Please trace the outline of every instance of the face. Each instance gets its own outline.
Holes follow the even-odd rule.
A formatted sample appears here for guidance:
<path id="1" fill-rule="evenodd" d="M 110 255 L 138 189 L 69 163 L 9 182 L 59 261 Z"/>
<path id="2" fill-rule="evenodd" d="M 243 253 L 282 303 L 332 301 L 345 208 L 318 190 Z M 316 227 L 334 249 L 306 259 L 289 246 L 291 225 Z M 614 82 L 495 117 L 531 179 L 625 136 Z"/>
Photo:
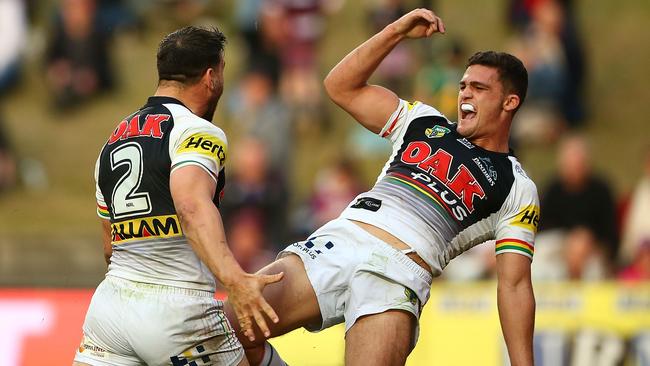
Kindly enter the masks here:
<path id="1" fill-rule="evenodd" d="M 223 92 L 224 78 L 223 73 L 225 67 L 225 63 L 222 58 L 221 62 L 216 68 L 212 69 L 211 77 L 209 83 L 208 87 L 210 95 L 209 97 L 206 111 L 202 118 L 211 121 L 213 117 L 218 103 L 221 96 Z"/>
<path id="2" fill-rule="evenodd" d="M 504 105 L 506 98 L 501 81 L 500 81 L 497 69 L 481 65 L 472 65 L 467 68 L 460 82 L 460 87 L 458 99 L 458 120 L 457 131 L 463 136 L 470 139 L 489 136 L 501 126 L 500 120 L 504 111 Z"/>

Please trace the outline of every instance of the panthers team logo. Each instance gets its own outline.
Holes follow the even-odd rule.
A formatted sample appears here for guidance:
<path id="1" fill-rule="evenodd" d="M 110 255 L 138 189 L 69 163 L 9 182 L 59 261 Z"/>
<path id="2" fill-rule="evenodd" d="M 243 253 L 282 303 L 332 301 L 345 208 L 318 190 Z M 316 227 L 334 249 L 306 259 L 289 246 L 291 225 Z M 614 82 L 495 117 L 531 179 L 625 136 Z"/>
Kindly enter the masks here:
<path id="1" fill-rule="evenodd" d="M 425 134 L 427 138 L 438 138 L 442 137 L 451 131 L 450 130 L 450 129 L 440 126 L 436 126 L 432 128 L 428 128 L 425 130 Z"/>

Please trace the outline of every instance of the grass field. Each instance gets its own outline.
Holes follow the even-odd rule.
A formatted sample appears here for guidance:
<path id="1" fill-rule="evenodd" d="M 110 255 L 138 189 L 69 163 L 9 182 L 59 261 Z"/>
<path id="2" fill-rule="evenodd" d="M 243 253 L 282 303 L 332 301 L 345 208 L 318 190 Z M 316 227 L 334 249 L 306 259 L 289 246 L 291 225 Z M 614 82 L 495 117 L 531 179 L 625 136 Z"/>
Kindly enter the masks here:
<path id="1" fill-rule="evenodd" d="M 147 31 L 139 35 L 124 34 L 117 37 L 114 45 L 119 81 L 119 90 L 69 114 L 56 114 L 49 109 L 41 58 L 47 30 L 43 22 L 38 22 L 30 38 L 24 82 L 16 92 L 0 102 L 18 156 L 24 161 L 37 160 L 44 167 L 49 183 L 43 190 L 21 187 L 0 197 L 0 283 L 79 285 L 92 284 L 103 272 L 98 241 L 99 228 L 94 212 L 93 166 L 99 149 L 114 126 L 123 116 L 140 106 L 155 87 L 155 48 L 161 36 L 174 28 L 173 22 L 153 21 Z M 588 91 L 589 119 L 586 132 L 594 142 L 594 160 L 596 167 L 608 177 L 619 194 L 628 192 L 640 175 L 640 153 L 644 145 L 650 144 L 650 129 L 643 111 L 650 97 L 647 86 L 649 53 L 647 24 L 650 19 L 650 2 L 643 0 L 612 1 L 606 0 L 576 1 L 576 8 L 589 62 Z M 504 0 L 494 1 L 436 1 L 438 14 L 446 21 L 448 34 L 458 35 L 468 43 L 470 50 L 501 48 L 509 35 L 503 17 Z M 299 201 L 311 185 L 317 167 L 339 153 L 340 145 L 327 143 L 344 136 L 353 122 L 328 102 L 334 116 L 334 129 L 326 139 L 316 133 L 307 133 L 297 142 L 296 183 L 293 201 Z M 347 1 L 339 14 L 329 20 L 327 37 L 322 46 L 321 68 L 323 75 L 348 51 L 367 35 L 360 1 Z M 522 146 L 518 152 L 529 174 L 543 187 L 553 169 L 553 146 Z M 237 66 L 242 56 L 237 38 L 229 33 L 228 12 L 215 6 L 215 13 L 221 16 L 219 23 L 230 37 L 227 54 L 226 94 L 239 70 Z M 363 174 L 370 182 L 383 162 L 383 157 L 362 166 Z M 233 123 L 224 123 L 226 133 L 237 126 Z M 215 121 L 223 121 L 221 107 Z M 45 19 L 47 10 L 38 12 Z M 61 272 L 61 264 L 69 270 Z M 81 272 L 85 277 L 75 278 Z"/>

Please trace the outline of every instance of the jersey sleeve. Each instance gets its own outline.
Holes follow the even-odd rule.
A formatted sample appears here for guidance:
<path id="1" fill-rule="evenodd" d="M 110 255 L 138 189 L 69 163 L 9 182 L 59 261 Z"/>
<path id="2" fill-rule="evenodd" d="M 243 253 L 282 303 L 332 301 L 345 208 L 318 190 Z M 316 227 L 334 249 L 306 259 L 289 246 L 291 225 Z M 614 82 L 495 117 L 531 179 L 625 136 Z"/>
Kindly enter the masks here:
<path id="1" fill-rule="evenodd" d="M 101 154 L 97 160 L 95 166 L 94 174 L 96 191 L 96 196 L 97 214 L 101 219 L 110 220 L 110 213 L 106 204 L 103 194 L 100 189 L 99 184 L 99 174 L 100 160 Z"/>
<path id="2" fill-rule="evenodd" d="M 418 101 L 410 102 L 400 99 L 397 107 L 384 126 L 378 134 L 383 138 L 387 138 L 393 143 L 399 140 L 399 136 L 403 135 L 411 121 L 422 116 L 439 116 L 445 118 L 439 111 L 432 107 Z"/>
<path id="3" fill-rule="evenodd" d="M 227 157 L 227 142 L 225 133 L 215 125 L 206 125 L 195 127 L 189 127 L 176 136 L 176 139 L 170 142 L 171 173 L 181 167 L 189 165 L 197 166 L 203 169 L 217 182 L 217 178 L 224 168 Z"/>
<path id="4" fill-rule="evenodd" d="M 497 255 L 504 253 L 514 253 L 526 256 L 532 260 L 534 252 L 534 241 L 540 217 L 539 199 L 535 185 L 530 179 L 518 176 L 503 209 L 504 211 L 500 216 L 496 231 L 496 245 L 495 250 Z M 524 172 L 519 166 L 518 171 Z"/>

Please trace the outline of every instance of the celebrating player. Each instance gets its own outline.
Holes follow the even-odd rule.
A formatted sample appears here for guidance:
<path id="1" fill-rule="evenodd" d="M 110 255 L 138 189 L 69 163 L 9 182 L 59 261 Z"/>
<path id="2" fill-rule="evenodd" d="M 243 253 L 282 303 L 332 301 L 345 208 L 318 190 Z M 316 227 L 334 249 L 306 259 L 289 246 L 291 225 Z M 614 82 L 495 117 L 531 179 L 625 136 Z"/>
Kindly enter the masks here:
<path id="1" fill-rule="evenodd" d="M 223 312 L 222 303 L 214 299 L 215 277 L 224 285 L 239 322 L 246 324 L 256 321 L 258 327 L 269 334 L 263 314 L 277 322 L 277 315 L 260 294 L 263 287 L 282 278 L 282 274 L 252 275 L 243 271 L 228 249 L 218 208 L 224 184 L 224 164 L 228 155 L 227 142 L 223 131 L 210 122 L 223 89 L 224 49 L 225 37 L 219 30 L 187 27 L 167 35 L 160 44 L 157 56 L 159 83 L 155 95 L 140 109 L 119 123 L 102 149 L 95 168 L 96 192 L 99 216 L 103 219 L 103 236 L 108 272 L 93 296 L 83 327 L 83 339 L 75 357 L 75 365 L 248 365 L 243 350 Z"/>
<path id="2" fill-rule="evenodd" d="M 279 259 L 263 269 L 261 273 L 285 272 L 284 281 L 265 287 L 263 294 L 279 315 L 280 321 L 270 326 L 273 337 L 302 326 L 314 332 L 345 321 L 346 341 L 345 361 L 347 365 L 402 365 L 417 341 L 419 312 L 428 299 L 432 278 L 439 275 L 450 260 L 474 246 L 491 239 L 496 239 L 499 314 L 512 365 L 533 365 L 532 344 L 535 304 L 530 277 L 534 237 L 539 216 L 538 199 L 535 187 L 509 149 L 509 130 L 515 113 L 524 100 L 527 86 L 527 73 L 522 63 L 512 55 L 490 51 L 473 54 L 461 80 L 458 98 L 459 122 L 451 123 L 432 106 L 406 102 L 387 89 L 366 83 L 372 73 L 397 44 L 407 38 L 422 38 L 446 31 L 443 22 L 430 10 L 417 9 L 398 19 L 351 52 L 329 73 L 324 85 L 331 99 L 368 129 L 391 142 L 394 150 L 372 189 L 359 195 L 338 218 L 321 227 L 306 240 L 290 245 L 279 255 Z M 251 365 L 285 365 L 278 354 L 252 325 L 234 323 Z"/>

